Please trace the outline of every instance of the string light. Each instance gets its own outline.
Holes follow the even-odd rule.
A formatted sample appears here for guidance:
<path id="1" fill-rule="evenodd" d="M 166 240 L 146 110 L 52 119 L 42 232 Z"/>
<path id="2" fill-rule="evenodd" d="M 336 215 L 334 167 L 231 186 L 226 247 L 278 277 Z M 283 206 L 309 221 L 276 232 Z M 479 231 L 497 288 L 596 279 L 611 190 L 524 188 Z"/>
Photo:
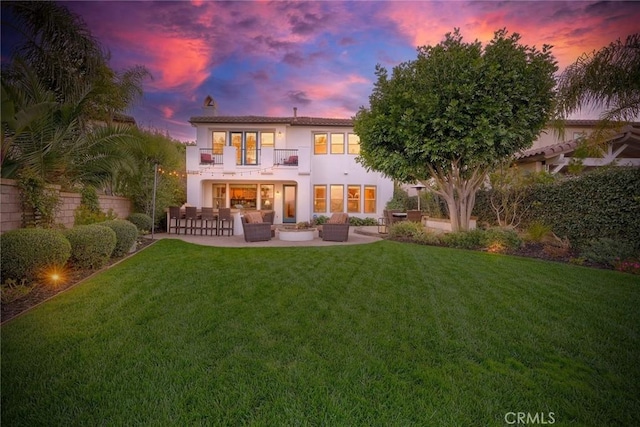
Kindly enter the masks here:
<path id="1" fill-rule="evenodd" d="M 221 172 L 224 174 L 230 174 L 242 176 L 246 175 L 259 174 L 272 171 L 280 168 L 276 165 L 270 167 L 258 169 L 245 170 L 234 172 Z M 211 167 L 198 170 L 187 170 L 187 175 L 203 175 L 203 172 L 213 174 L 215 170 Z"/>
<path id="2" fill-rule="evenodd" d="M 186 174 L 183 172 L 174 170 L 170 171 L 165 170 L 159 167 L 158 168 L 158 173 L 165 175 L 185 178 L 187 174 Z M 189 173 L 189 172 L 190 171 L 186 172 Z"/>

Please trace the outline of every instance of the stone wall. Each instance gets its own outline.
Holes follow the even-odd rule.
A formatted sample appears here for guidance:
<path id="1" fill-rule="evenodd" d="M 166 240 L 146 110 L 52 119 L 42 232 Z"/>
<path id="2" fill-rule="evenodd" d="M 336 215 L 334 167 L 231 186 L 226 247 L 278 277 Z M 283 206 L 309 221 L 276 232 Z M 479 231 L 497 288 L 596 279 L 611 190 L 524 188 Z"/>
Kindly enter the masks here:
<path id="1" fill-rule="evenodd" d="M 20 204 L 20 192 L 15 180 L 0 179 L 0 233 L 21 227 L 22 216 L 22 212 Z M 72 227 L 74 222 L 74 211 L 80 205 L 81 197 L 80 193 L 75 193 L 59 191 L 60 203 L 56 216 L 55 222 L 67 228 Z M 102 211 L 106 213 L 111 209 L 119 218 L 123 219 L 129 216 L 131 212 L 131 203 L 129 199 L 123 197 L 99 195 L 99 202 Z"/>

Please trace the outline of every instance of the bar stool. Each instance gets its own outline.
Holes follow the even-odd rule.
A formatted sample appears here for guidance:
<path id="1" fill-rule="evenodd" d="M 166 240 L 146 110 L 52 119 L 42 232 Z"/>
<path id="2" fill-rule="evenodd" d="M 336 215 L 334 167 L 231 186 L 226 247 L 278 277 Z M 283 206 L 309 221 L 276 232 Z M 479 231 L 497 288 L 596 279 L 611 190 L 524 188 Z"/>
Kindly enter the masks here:
<path id="1" fill-rule="evenodd" d="M 207 207 L 203 207 L 201 215 L 201 235 L 209 235 L 209 231 L 211 231 L 211 235 L 214 235 L 213 232 L 215 229 L 215 235 L 219 234 L 218 233 L 218 219 L 214 213 L 213 208 Z"/>
<path id="2" fill-rule="evenodd" d="M 197 208 L 193 206 L 189 206 L 185 208 L 186 212 L 185 219 L 185 234 L 187 234 L 187 228 L 190 232 L 190 234 L 194 234 L 195 230 L 199 230 L 198 223 L 197 225 L 198 219 Z"/>
<path id="3" fill-rule="evenodd" d="M 173 228 L 176 234 L 180 234 L 180 230 L 181 226 L 180 224 L 181 220 L 181 212 L 180 207 L 176 206 L 170 206 L 169 209 L 169 222 L 167 228 L 168 234 L 171 234 L 171 229 Z"/>
<path id="4" fill-rule="evenodd" d="M 224 231 L 227 230 L 229 235 L 234 235 L 234 220 L 231 214 L 231 208 L 220 208 L 218 218 L 218 233 L 224 236 Z"/>

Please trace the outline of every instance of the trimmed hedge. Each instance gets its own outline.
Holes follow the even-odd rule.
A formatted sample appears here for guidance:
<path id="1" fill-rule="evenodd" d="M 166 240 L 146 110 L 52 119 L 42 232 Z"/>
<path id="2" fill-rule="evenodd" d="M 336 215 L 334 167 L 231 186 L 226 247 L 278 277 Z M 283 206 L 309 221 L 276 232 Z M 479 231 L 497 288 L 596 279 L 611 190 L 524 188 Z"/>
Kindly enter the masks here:
<path id="1" fill-rule="evenodd" d="M 134 224 L 128 221 L 116 219 L 100 223 L 100 225 L 106 226 L 112 229 L 116 233 L 117 242 L 112 254 L 112 257 L 121 257 L 128 253 L 136 241 L 138 234 L 138 229 Z"/>
<path id="2" fill-rule="evenodd" d="M 570 177 L 547 184 L 538 184 L 531 186 L 525 203 L 530 207 L 519 227 L 526 228 L 531 222 L 539 222 L 550 226 L 556 235 L 569 238 L 571 242 L 580 245 L 589 240 L 603 238 L 631 241 L 636 248 L 640 248 L 640 182 L 640 169 L 619 167 L 597 169 L 575 177 Z M 489 191 L 478 192 L 473 213 L 480 221 L 495 224 L 495 216 L 488 203 Z"/>
<path id="3" fill-rule="evenodd" d="M 533 187 L 531 197 L 533 205 L 526 219 L 537 220 L 551 226 L 555 234 L 561 237 L 566 236 L 573 242 L 580 244 L 591 239 L 606 238 L 631 241 L 636 247 L 640 247 L 640 176 L 640 170 L 636 169 L 616 167 L 617 168 L 603 168 L 569 179 L 549 185 Z"/>
<path id="4" fill-rule="evenodd" d="M 101 225 L 93 224 L 91 225 L 81 225 L 65 231 L 65 235 L 71 245 L 71 261 L 76 267 L 84 269 L 98 269 L 105 265 L 111 256 L 116 246 L 116 234 L 111 228 Z"/>
<path id="5" fill-rule="evenodd" d="M 127 217 L 127 220 L 134 224 L 137 227 L 138 231 L 143 233 L 148 232 L 152 229 L 152 219 L 149 215 L 142 213 L 133 213 Z"/>
<path id="6" fill-rule="evenodd" d="M 12 230 L 0 235 L 0 268 L 3 281 L 9 278 L 19 280 L 24 278 L 28 280 L 34 280 L 51 268 L 63 268 L 71 256 L 71 246 L 69 242 L 59 230 L 34 228 Z"/>

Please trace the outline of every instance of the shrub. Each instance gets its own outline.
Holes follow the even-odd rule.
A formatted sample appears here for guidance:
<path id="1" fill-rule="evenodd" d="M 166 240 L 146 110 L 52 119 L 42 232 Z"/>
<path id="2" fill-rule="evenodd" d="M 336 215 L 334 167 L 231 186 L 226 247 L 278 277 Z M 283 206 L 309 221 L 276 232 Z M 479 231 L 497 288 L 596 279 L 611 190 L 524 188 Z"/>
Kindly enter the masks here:
<path id="1" fill-rule="evenodd" d="M 330 218 L 324 215 L 320 215 L 316 217 L 315 216 L 312 222 L 315 225 L 321 225 L 326 223 L 329 219 Z"/>
<path id="2" fill-rule="evenodd" d="M 442 238 L 442 242 L 447 246 L 460 249 L 486 249 L 492 252 L 503 252 L 503 251 L 517 248 L 522 245 L 522 241 L 514 230 L 495 228 L 484 230 L 479 229 L 445 234 Z"/>
<path id="3" fill-rule="evenodd" d="M 112 212 L 114 211 L 111 209 L 106 213 L 99 211 L 95 211 L 90 208 L 86 206 L 81 204 L 75 209 L 74 214 L 74 226 L 94 224 L 103 222 L 109 220 L 115 219 L 118 216 Z"/>
<path id="4" fill-rule="evenodd" d="M 33 280 L 50 269 L 63 268 L 71 255 L 71 246 L 69 242 L 59 230 L 50 229 L 29 228 L 12 230 L 0 235 L 0 267 L 3 280 L 10 278 L 19 280 L 24 278 L 28 280 Z"/>
<path id="5" fill-rule="evenodd" d="M 403 240 L 407 240 L 415 243 L 431 245 L 438 245 L 441 243 L 439 235 L 436 234 L 427 230 L 419 223 L 407 221 L 402 221 L 391 226 L 389 230 L 389 237 L 392 239 Z"/>
<path id="6" fill-rule="evenodd" d="M 377 220 L 369 217 L 364 219 L 355 217 L 350 217 L 349 219 L 350 225 L 355 226 L 377 226 Z"/>
<path id="7" fill-rule="evenodd" d="M 152 228 L 152 219 L 149 215 L 142 213 L 134 213 L 130 215 L 126 219 L 135 225 L 140 233 L 145 233 L 149 232 Z"/>
<path id="8" fill-rule="evenodd" d="M 640 275 L 640 257 L 631 258 L 614 263 L 614 269 L 620 271 L 637 275 Z"/>
<path id="9" fill-rule="evenodd" d="M 137 229 L 135 225 L 128 220 L 114 220 L 106 221 L 100 224 L 110 228 L 115 232 L 117 240 L 115 248 L 112 254 L 112 257 L 119 257 L 127 254 L 137 239 Z"/>
<path id="10" fill-rule="evenodd" d="M 625 240 L 616 240 L 609 238 L 591 239 L 587 244 L 582 247 L 581 256 L 591 262 L 603 265 L 615 266 L 620 260 L 630 259 L 637 255 L 636 250 L 633 243 Z"/>
<path id="11" fill-rule="evenodd" d="M 551 226 L 546 225 L 539 221 L 532 221 L 526 229 L 524 239 L 530 242 L 535 242 L 539 243 L 546 239 L 552 232 Z"/>
<path id="12" fill-rule="evenodd" d="M 405 221 L 401 221 L 392 225 L 389 230 L 389 237 L 393 238 L 404 239 L 414 239 L 420 236 L 424 231 L 424 227 L 420 224 L 415 222 Z"/>
<path id="13" fill-rule="evenodd" d="M 22 225 L 25 227 L 40 227 L 49 228 L 53 227 L 56 213 L 60 200 L 58 192 L 46 184 L 45 180 L 41 176 L 34 175 L 29 172 L 24 172 L 20 177 L 18 181 L 18 186 L 20 190 L 20 195 L 22 212 Z"/>
<path id="14" fill-rule="evenodd" d="M 462 249 L 480 249 L 486 247 L 486 234 L 485 230 L 475 229 L 477 230 L 464 231 L 448 233 L 444 235 L 442 240 L 444 245 L 455 248 Z"/>
<path id="15" fill-rule="evenodd" d="M 65 231 L 65 235 L 71 245 L 71 261 L 76 267 L 84 269 L 95 269 L 103 267 L 109 259 L 116 245 L 116 234 L 111 228 L 101 225 L 81 225 Z"/>

